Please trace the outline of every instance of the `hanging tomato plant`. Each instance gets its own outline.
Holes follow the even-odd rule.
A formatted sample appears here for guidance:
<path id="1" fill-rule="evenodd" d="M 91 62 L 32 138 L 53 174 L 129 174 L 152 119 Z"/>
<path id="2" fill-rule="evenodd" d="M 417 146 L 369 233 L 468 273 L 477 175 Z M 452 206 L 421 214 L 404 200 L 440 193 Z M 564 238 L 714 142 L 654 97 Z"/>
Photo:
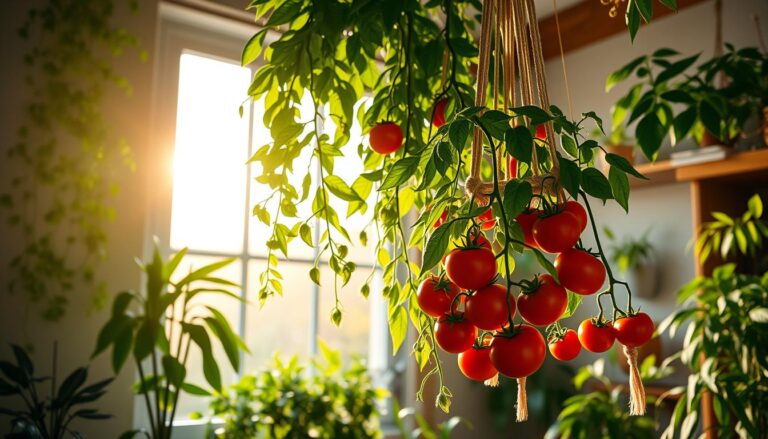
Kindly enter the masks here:
<path id="1" fill-rule="evenodd" d="M 602 121 L 591 111 L 574 121 L 548 102 L 534 1 L 429 0 L 366 1 L 252 0 L 251 7 L 265 27 L 249 41 L 243 52 L 243 64 L 250 64 L 263 53 L 265 63 L 254 76 L 248 95 L 265 101 L 264 121 L 273 137 L 250 158 L 262 168 L 257 180 L 271 188 L 272 196 L 254 206 L 254 214 L 273 230 L 268 240 L 269 256 L 259 295 L 261 302 L 282 291 L 278 254 L 288 258 L 288 244 L 297 237 L 320 250 L 309 278 L 319 284 L 318 262 L 325 257 L 335 276 L 336 301 L 330 317 L 337 326 L 344 316 L 337 289 L 346 285 L 357 266 L 346 258 L 348 246 L 367 242 L 370 230 L 375 233 L 374 255 L 383 275 L 393 347 L 396 352 L 404 342 L 409 322 L 417 330 L 412 352 L 427 381 L 434 376 L 440 381 L 436 404 L 448 412 L 452 394 L 445 385 L 438 349 L 459 354 L 459 367 L 468 378 L 493 383 L 499 373 L 519 380 L 518 420 L 526 419 L 525 378 L 542 366 L 549 342 L 555 356 L 566 361 L 578 354 L 576 334 L 558 323 L 573 314 L 585 295 L 596 293 L 608 277 L 607 289 L 597 295 L 596 328 L 612 328 L 608 320 L 636 315 L 630 300 L 627 310 L 617 306 L 615 286 L 630 288 L 614 277 L 600 244 L 596 223 L 586 195 L 605 201 L 613 200 L 628 210 L 628 174 L 645 179 L 624 158 L 607 152 L 608 177 L 594 166 L 595 151 L 603 147 L 581 135 L 590 120 L 602 131 Z M 366 170 L 352 182 L 334 175 L 334 166 L 356 123 L 369 136 L 355 156 Z M 543 272 L 533 281 L 519 284 L 509 280 L 517 257 L 524 252 L 533 253 Z M 353 238 L 340 219 L 339 200 L 347 205 L 346 217 L 362 213 L 372 219 L 367 230 Z M 290 175 L 303 175 L 306 169 L 293 167 L 307 148 L 320 171 L 316 182 L 307 171 L 300 187 L 292 186 Z M 590 224 L 598 249 L 583 248 L 581 237 Z M 304 97 L 310 101 L 314 117 L 302 121 L 299 109 Z M 326 230 L 313 238 L 308 221 L 319 220 Z M 321 130 L 320 121 L 331 121 L 338 127 L 332 137 Z M 546 303 L 546 314 L 536 315 L 527 302 Z M 311 216 L 299 217 L 296 204 L 311 204 Z M 586 268 L 571 267 L 570 256 L 591 261 Z M 613 314 L 605 313 L 600 297 L 610 296 Z M 515 289 L 521 289 L 520 318 L 516 316 Z M 411 259 L 410 248 L 421 251 L 421 264 Z M 558 253 L 557 269 L 543 253 Z M 478 24 L 482 24 L 479 48 L 473 36 Z M 407 212 L 418 211 L 418 219 L 405 222 Z M 587 281 L 579 278 L 578 269 L 589 270 Z M 354 109 L 364 95 L 372 98 Z M 546 337 L 532 324 L 545 326 Z M 371 288 L 365 284 L 360 292 L 367 296 Z M 477 63 L 477 77 L 469 67 Z"/>

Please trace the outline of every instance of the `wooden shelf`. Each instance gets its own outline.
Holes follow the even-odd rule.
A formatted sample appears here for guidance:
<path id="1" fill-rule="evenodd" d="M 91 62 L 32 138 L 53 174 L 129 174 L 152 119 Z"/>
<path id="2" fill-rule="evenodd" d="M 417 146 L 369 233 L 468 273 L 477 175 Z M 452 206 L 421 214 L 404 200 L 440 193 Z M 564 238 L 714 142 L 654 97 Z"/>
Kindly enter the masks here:
<path id="1" fill-rule="evenodd" d="M 759 150 L 736 153 L 722 160 L 685 166 L 673 167 L 669 160 L 635 166 L 638 171 L 650 179 L 644 180 L 632 177 L 629 182 L 633 188 L 655 186 L 677 182 L 695 181 L 724 178 L 743 180 L 768 181 L 768 149 Z"/>

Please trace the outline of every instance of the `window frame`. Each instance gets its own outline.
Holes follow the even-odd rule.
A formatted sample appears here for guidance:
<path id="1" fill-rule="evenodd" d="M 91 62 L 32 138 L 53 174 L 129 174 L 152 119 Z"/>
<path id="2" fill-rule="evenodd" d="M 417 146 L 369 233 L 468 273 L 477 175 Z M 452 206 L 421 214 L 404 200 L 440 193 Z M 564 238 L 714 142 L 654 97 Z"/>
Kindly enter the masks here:
<path id="1" fill-rule="evenodd" d="M 231 63 L 240 58 L 242 46 L 252 35 L 260 30 L 258 26 L 188 8 L 178 4 L 159 2 L 157 51 L 153 84 L 152 119 L 151 129 L 153 134 L 151 145 L 147 181 L 151 190 L 147 191 L 147 213 L 145 221 L 144 257 L 150 257 L 156 236 L 162 253 L 167 256 L 179 250 L 170 246 L 173 181 L 172 172 L 176 133 L 180 56 L 186 52 Z M 253 177 L 252 164 L 246 170 L 246 180 L 243 245 L 239 253 L 189 249 L 188 255 L 215 257 L 237 257 L 241 268 L 241 287 L 239 293 L 244 298 L 248 292 L 248 267 L 251 260 L 267 260 L 267 256 L 254 254 L 249 247 L 251 188 Z M 371 313 L 383 312 L 384 335 L 386 364 L 380 374 L 372 376 L 379 384 L 386 384 L 390 388 L 397 385 L 396 381 L 408 375 L 402 372 L 405 348 L 396 356 L 391 356 L 391 342 L 386 325 L 386 303 L 383 298 L 374 299 L 373 294 L 369 299 Z M 316 355 L 319 350 L 317 339 L 319 322 L 320 287 L 312 283 L 307 354 Z M 180 437 L 201 437 L 210 420 L 179 419 L 174 422 L 174 431 Z M 149 425 L 143 399 L 136 397 L 134 401 L 134 426 L 143 427 Z M 254 104 L 250 100 L 248 146 L 249 157 L 253 152 Z M 388 413 L 381 419 L 383 431 L 390 431 L 394 425 L 390 400 L 386 404 Z M 246 309 L 244 305 L 240 307 L 238 334 L 245 335 L 246 323 Z M 314 264 L 315 259 L 291 257 L 284 261 Z M 374 263 L 357 263 L 360 269 L 382 269 Z M 316 221 L 313 232 L 316 239 L 321 235 L 320 226 Z M 253 73 L 261 65 L 257 62 L 249 67 Z M 328 260 L 320 259 L 319 266 L 328 266 Z M 267 42 L 275 38 L 271 31 L 266 37 Z M 316 247 L 313 251 L 314 258 L 320 250 Z M 369 338 L 374 331 L 369 325 Z M 241 365 L 246 362 L 241 352 Z M 236 376 L 241 376 L 241 370 L 236 372 Z"/>

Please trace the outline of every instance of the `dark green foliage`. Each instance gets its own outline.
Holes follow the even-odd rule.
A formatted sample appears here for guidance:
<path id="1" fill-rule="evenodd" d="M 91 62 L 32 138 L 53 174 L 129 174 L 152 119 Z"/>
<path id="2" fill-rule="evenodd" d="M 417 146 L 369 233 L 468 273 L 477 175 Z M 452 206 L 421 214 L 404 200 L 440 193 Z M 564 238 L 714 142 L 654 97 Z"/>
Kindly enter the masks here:
<path id="1" fill-rule="evenodd" d="M 75 419 L 92 420 L 105 420 L 112 416 L 101 413 L 97 409 L 80 407 L 95 402 L 106 393 L 105 388 L 112 382 L 111 378 L 87 385 L 88 369 L 84 367 L 78 368 L 70 374 L 58 385 L 56 376 L 57 364 L 55 346 L 52 376 L 43 376 L 35 375 L 35 368 L 31 359 L 23 349 L 16 345 L 11 345 L 17 364 L 0 360 L 0 373 L 4 376 L 0 380 L 0 397 L 20 397 L 24 403 L 24 409 L 16 410 L 0 407 L 0 415 L 11 416 L 11 432 L 5 437 L 9 439 L 58 439 L 66 437 L 81 438 L 80 434 L 70 428 L 70 423 Z M 47 397 L 42 394 L 44 385 L 50 393 Z"/>
<path id="2" fill-rule="evenodd" d="M 210 438 L 249 439 L 257 437 L 280 438 L 380 438 L 378 400 L 386 395 L 385 391 L 374 388 L 365 365 L 358 360 L 353 360 L 348 367 L 343 366 L 340 354 L 321 343 L 322 359 L 313 360 L 310 372 L 295 356 L 284 362 L 277 356 L 262 370 L 254 375 L 246 375 L 236 384 L 216 395 L 210 406 L 212 416 L 223 420 L 223 426 L 210 429 L 208 434 Z"/>
<path id="3" fill-rule="evenodd" d="M 58 320 L 66 311 L 70 293 L 89 289 L 93 291 L 94 306 L 106 299 L 106 285 L 95 277 L 96 268 L 105 255 L 107 240 L 105 226 L 116 214 L 110 200 L 119 192 L 115 176 L 116 171 L 134 167 L 129 146 L 113 132 L 109 122 L 104 117 L 103 98 L 110 88 L 119 88 L 130 94 L 130 85 L 111 65 L 127 49 L 137 47 L 137 40 L 123 28 L 112 23 L 115 2 L 104 0 L 51 0 L 31 8 L 18 35 L 31 45 L 24 57 L 24 72 L 29 100 L 23 110 L 23 121 L 18 130 L 17 142 L 7 148 L 5 185 L 9 192 L 1 194 L 4 219 L 20 238 L 11 263 L 10 293 L 22 293 L 39 306 L 41 315 L 48 320 Z"/>

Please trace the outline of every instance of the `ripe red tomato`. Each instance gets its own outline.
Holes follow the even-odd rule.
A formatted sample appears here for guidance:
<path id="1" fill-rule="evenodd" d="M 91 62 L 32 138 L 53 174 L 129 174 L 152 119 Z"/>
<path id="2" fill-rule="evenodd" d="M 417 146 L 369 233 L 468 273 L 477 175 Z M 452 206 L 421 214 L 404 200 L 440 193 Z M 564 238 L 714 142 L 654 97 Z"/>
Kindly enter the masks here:
<path id="1" fill-rule="evenodd" d="M 582 321 L 578 329 L 578 337 L 581 344 L 584 348 L 591 352 L 597 353 L 604 352 L 611 348 L 616 338 L 616 334 L 611 322 L 606 322 L 601 326 L 597 326 L 592 318 Z"/>
<path id="2" fill-rule="evenodd" d="M 401 128 L 395 122 L 384 122 L 378 124 L 372 128 L 369 134 L 369 141 L 372 149 L 379 154 L 389 154 L 400 149 L 403 141 L 403 134 Z"/>
<path id="3" fill-rule="evenodd" d="M 515 315 L 516 307 L 514 299 L 510 294 L 509 301 L 507 299 L 507 291 L 504 286 L 497 284 L 491 284 L 478 290 L 466 300 L 464 314 L 468 321 L 478 328 L 490 331 L 499 329 L 507 324 L 508 320 L 508 307 L 513 317 Z"/>
<path id="4" fill-rule="evenodd" d="M 557 283 L 552 276 L 548 274 L 538 276 L 539 285 L 537 290 L 528 293 L 522 292 L 518 298 L 518 305 L 521 317 L 531 324 L 539 326 L 545 326 L 553 323 L 559 319 L 566 309 L 568 301 L 567 293 L 565 289 Z"/>
<path id="5" fill-rule="evenodd" d="M 448 102 L 448 99 L 442 99 L 435 104 L 434 114 L 432 120 L 432 125 L 437 128 L 439 128 L 444 125 L 446 121 L 445 114 L 445 108 Z"/>
<path id="6" fill-rule="evenodd" d="M 552 356 L 558 360 L 563 361 L 569 361 L 577 357 L 580 352 L 582 347 L 580 343 L 576 332 L 572 329 L 568 329 L 563 337 L 559 339 L 551 341 L 549 344 L 549 350 Z"/>
<path id="7" fill-rule="evenodd" d="M 447 218 L 448 213 L 447 210 L 444 210 L 440 217 L 436 220 L 433 226 L 433 228 L 436 228 L 440 226 L 444 223 Z"/>
<path id="8" fill-rule="evenodd" d="M 491 229 L 495 226 L 496 222 L 495 218 L 493 216 L 491 207 L 484 212 L 477 217 L 481 225 L 482 230 L 486 231 Z"/>
<path id="9" fill-rule="evenodd" d="M 459 291 L 458 287 L 447 279 L 442 279 L 436 276 L 432 276 L 423 281 L 420 285 L 417 292 L 417 301 L 420 307 L 424 312 L 432 317 L 440 317 L 449 312 L 451 303 Z"/>
<path id="10" fill-rule="evenodd" d="M 473 347 L 459 354 L 458 359 L 458 364 L 461 371 L 467 378 L 477 381 L 485 381 L 495 376 L 498 372 L 490 360 L 490 349 L 486 347 L 480 348 Z"/>
<path id="11" fill-rule="evenodd" d="M 580 231 L 583 232 L 588 224 L 588 218 L 587 213 L 584 207 L 579 203 L 572 200 L 568 200 L 565 204 L 564 210 L 573 214 L 578 219 L 580 226 Z"/>
<path id="12" fill-rule="evenodd" d="M 443 315 L 435 325 L 435 338 L 438 346 L 448 353 L 460 353 L 472 348 L 477 336 L 477 329 L 466 320 L 462 315 L 457 316 Z"/>
<path id="13" fill-rule="evenodd" d="M 581 233 L 579 221 L 576 216 L 567 211 L 563 211 L 550 216 L 537 218 L 532 227 L 533 237 L 539 248 L 550 253 L 558 253 L 563 252 L 571 248 L 577 243 Z"/>
<path id="14" fill-rule="evenodd" d="M 537 125 L 535 135 L 536 138 L 541 140 L 545 140 L 547 137 L 546 127 L 545 124 L 539 124 L 541 125 Z"/>
<path id="15" fill-rule="evenodd" d="M 544 360 L 546 352 L 546 343 L 539 331 L 528 325 L 522 324 L 517 326 L 514 334 L 510 337 L 504 334 L 494 336 L 491 345 L 490 359 L 495 368 L 503 375 L 513 378 L 520 378 L 529 376 L 540 368 Z"/>
<path id="16" fill-rule="evenodd" d="M 601 288 L 605 280 L 606 274 L 605 268 L 600 260 L 585 251 L 576 249 L 570 249 L 558 255 L 554 262 L 560 283 L 569 290 L 582 295 L 588 295 L 593 294 Z"/>
<path id="17" fill-rule="evenodd" d="M 492 246 L 488 239 L 482 233 L 477 236 L 476 240 L 474 234 L 470 234 L 469 242 L 477 245 L 490 251 L 492 251 Z M 445 266 L 448 255 L 458 249 L 454 248 L 447 254 L 442 258 L 441 263 Z"/>
<path id="18" fill-rule="evenodd" d="M 621 344 L 630 347 L 638 347 L 644 345 L 652 338 L 655 326 L 648 314 L 641 312 L 631 316 L 619 318 L 614 322 L 616 337 Z"/>
<path id="19" fill-rule="evenodd" d="M 458 248 L 453 251 L 447 256 L 445 266 L 447 275 L 450 280 L 462 289 L 471 290 L 477 290 L 491 283 L 497 273 L 497 267 L 495 257 L 492 251 L 485 248 Z"/>
<path id="20" fill-rule="evenodd" d="M 530 246 L 537 248 L 539 247 L 534 239 L 532 230 L 534 222 L 540 217 L 541 212 L 537 210 L 522 213 L 516 217 L 516 220 L 520 225 L 524 235 L 524 242 Z"/>
<path id="21" fill-rule="evenodd" d="M 517 176 L 517 160 L 514 158 L 509 157 L 508 162 L 508 174 L 510 178 L 516 178 Z"/>

